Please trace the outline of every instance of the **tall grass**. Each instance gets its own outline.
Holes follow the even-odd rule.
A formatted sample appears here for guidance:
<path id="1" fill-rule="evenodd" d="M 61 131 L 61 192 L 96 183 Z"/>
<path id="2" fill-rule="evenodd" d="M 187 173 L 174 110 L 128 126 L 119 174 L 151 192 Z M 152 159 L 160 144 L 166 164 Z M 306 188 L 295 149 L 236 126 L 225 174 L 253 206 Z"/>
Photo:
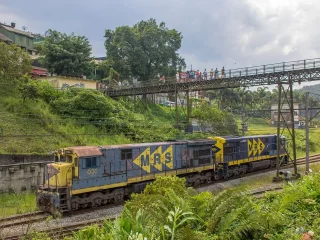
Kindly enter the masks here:
<path id="1" fill-rule="evenodd" d="M 30 192 L 24 192 L 20 193 L 6 193 L 0 194 L 0 218 L 5 217 L 12 215 L 27 213 L 28 212 L 32 212 L 37 210 L 36 201 L 36 197 L 34 193 Z"/>

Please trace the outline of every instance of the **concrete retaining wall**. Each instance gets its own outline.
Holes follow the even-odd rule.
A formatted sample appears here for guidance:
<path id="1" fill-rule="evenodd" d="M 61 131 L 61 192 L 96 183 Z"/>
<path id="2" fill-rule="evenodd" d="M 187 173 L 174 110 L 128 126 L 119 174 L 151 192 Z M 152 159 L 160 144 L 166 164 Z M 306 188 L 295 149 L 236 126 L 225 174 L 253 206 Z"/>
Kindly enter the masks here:
<path id="1" fill-rule="evenodd" d="M 47 162 L 54 161 L 53 156 L 54 155 L 26 155 L 8 154 L 0 154 L 0 166 L 3 165 L 15 164 L 22 163 L 42 162 Z"/>
<path id="2" fill-rule="evenodd" d="M 38 185 L 42 184 L 45 165 L 49 162 L 35 162 L 31 163 L 26 163 L 18 164 L 4 165 L 0 166 L 0 193 L 13 192 L 19 192 L 27 190 L 35 190 Z"/>
<path id="3" fill-rule="evenodd" d="M 43 178 L 44 168 L 47 163 L 54 162 L 53 155 L 26 155 L 4 154 L 0 154 L 0 193 L 13 192 L 19 192 L 27 190 L 35 190 L 38 185 L 42 184 Z"/>

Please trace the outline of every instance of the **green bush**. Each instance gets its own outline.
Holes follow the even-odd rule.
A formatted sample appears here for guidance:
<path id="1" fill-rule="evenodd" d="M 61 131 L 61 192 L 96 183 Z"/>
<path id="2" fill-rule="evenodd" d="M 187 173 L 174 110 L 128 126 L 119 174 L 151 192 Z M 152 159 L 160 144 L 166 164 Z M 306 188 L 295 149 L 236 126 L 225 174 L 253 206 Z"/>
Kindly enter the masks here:
<path id="1" fill-rule="evenodd" d="M 193 189 L 186 189 L 184 180 L 176 177 L 161 177 L 147 187 L 142 194 L 134 194 L 130 201 L 126 203 L 122 215 L 113 222 L 107 220 L 100 230 L 94 225 L 74 234 L 74 239 L 89 239 L 95 235 L 97 239 L 172 239 L 201 239 L 205 240 L 214 239 L 224 240 L 229 239 L 241 240 L 252 239 L 302 239 L 302 234 L 312 230 L 315 234 L 316 240 L 320 233 L 320 174 L 314 174 L 304 177 L 295 183 L 288 183 L 281 192 L 269 193 L 265 197 L 258 199 L 246 192 L 245 189 L 229 190 L 224 191 L 215 196 L 208 192 L 198 193 Z"/>

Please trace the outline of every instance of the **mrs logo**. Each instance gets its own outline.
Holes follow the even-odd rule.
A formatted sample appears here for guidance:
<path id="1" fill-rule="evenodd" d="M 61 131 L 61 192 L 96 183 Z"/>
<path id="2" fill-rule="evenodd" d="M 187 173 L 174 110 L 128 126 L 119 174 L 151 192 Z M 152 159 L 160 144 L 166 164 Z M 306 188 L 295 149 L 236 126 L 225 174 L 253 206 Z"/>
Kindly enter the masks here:
<path id="1" fill-rule="evenodd" d="M 156 150 L 151 153 L 150 151 L 150 147 L 148 147 L 136 158 L 135 158 L 133 162 L 138 166 L 139 166 L 147 172 L 150 173 L 151 171 L 151 165 L 159 171 L 163 171 L 164 168 L 167 167 L 171 169 L 173 168 L 172 155 L 172 146 L 171 144 L 164 152 L 161 145 Z"/>

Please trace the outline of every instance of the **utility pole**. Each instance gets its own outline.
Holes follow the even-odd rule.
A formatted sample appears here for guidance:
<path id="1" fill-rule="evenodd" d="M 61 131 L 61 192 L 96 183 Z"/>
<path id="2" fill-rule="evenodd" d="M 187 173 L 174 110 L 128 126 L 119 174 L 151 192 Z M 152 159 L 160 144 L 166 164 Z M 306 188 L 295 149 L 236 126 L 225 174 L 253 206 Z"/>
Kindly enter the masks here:
<path id="1" fill-rule="evenodd" d="M 276 167 L 276 178 L 273 179 L 276 181 L 282 180 L 281 179 L 279 174 L 280 168 L 280 143 L 281 139 L 280 137 L 281 117 L 281 95 L 282 87 L 280 81 L 280 79 L 278 79 L 278 104 L 277 121 L 277 150 Z"/>
<path id="2" fill-rule="evenodd" d="M 245 136 L 245 115 L 244 102 L 243 98 L 241 98 L 242 104 L 242 121 L 241 125 L 242 127 L 242 136 Z"/>
<path id="3" fill-rule="evenodd" d="M 294 117 L 294 110 L 293 93 L 293 84 L 292 77 L 289 73 L 289 86 L 290 100 L 290 104 L 288 104 L 292 107 L 290 107 L 291 117 L 291 128 L 292 136 L 293 154 L 293 158 L 294 170 L 294 174 L 297 178 L 298 176 L 297 164 L 296 159 L 297 161 L 296 154 L 296 147 L 295 134 Z"/>
<path id="4" fill-rule="evenodd" d="M 191 113 L 190 99 L 189 96 L 189 90 L 187 90 L 186 93 L 186 100 L 187 114 L 187 119 L 186 119 L 188 124 L 189 124 Z"/>
<path id="5" fill-rule="evenodd" d="M 179 120 L 178 109 L 178 97 L 177 84 L 175 84 L 175 106 L 176 120 L 177 125 Z"/>
<path id="6" fill-rule="evenodd" d="M 306 112 L 305 123 L 306 139 L 306 174 L 310 173 L 309 172 L 309 92 L 306 92 Z"/>

